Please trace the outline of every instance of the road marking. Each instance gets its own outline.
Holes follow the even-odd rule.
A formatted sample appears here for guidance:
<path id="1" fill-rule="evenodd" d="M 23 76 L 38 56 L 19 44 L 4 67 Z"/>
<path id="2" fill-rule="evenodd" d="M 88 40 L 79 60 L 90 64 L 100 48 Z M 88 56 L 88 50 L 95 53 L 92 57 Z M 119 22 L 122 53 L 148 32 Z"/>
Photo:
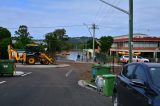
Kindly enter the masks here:
<path id="1" fill-rule="evenodd" d="M 33 72 L 29 72 L 27 73 L 20 76 L 25 76 L 31 74 Z"/>
<path id="2" fill-rule="evenodd" d="M 0 84 L 2 84 L 6 82 L 7 81 L 1 81 Z"/>
<path id="3" fill-rule="evenodd" d="M 72 72 L 72 70 L 68 71 L 65 75 L 67 78 Z"/>

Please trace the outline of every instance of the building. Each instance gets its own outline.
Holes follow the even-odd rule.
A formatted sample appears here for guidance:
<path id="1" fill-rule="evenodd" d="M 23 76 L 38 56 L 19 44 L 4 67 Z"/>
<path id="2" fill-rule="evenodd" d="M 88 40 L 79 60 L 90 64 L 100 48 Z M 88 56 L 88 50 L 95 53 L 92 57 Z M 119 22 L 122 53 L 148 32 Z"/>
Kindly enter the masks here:
<path id="1" fill-rule="evenodd" d="M 146 57 L 152 58 L 156 58 L 156 57 L 160 58 L 160 37 L 156 37 L 150 36 L 143 34 L 135 34 L 133 35 L 132 46 L 132 53 L 135 55 L 140 55 Z M 119 55 L 119 56 L 124 54 L 128 54 L 128 49 L 129 51 L 128 44 L 128 35 L 121 35 L 123 36 L 118 36 L 114 37 L 114 40 L 112 46 L 110 50 L 110 54 L 115 54 Z"/>
<path id="2" fill-rule="evenodd" d="M 86 55 L 87 59 L 93 59 L 93 49 L 83 49 L 83 53 Z M 98 53 L 100 53 L 100 51 L 98 47 L 96 50 L 95 48 L 95 54 Z"/>

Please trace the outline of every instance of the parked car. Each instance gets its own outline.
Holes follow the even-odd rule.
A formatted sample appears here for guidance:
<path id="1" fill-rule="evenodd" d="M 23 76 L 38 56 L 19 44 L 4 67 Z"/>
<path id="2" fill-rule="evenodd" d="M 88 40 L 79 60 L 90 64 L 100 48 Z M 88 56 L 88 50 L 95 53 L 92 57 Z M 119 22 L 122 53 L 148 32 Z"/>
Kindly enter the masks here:
<path id="1" fill-rule="evenodd" d="M 140 56 L 133 56 L 132 59 L 133 62 L 149 62 L 149 59 L 144 58 Z M 124 63 L 128 63 L 129 59 L 129 55 L 122 55 L 120 59 L 121 62 Z"/>
<path id="2" fill-rule="evenodd" d="M 141 63 L 135 62 L 137 63 L 132 63 L 126 64 L 123 68 L 122 72 L 116 77 L 115 84 L 113 92 L 112 100 L 113 102 L 113 106 L 160 106 L 160 63 Z"/>

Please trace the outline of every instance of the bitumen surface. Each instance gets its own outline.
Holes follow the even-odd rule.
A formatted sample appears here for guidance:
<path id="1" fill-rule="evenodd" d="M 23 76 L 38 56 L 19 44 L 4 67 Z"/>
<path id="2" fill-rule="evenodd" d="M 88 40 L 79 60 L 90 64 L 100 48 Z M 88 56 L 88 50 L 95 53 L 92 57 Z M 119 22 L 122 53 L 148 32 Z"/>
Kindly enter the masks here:
<path id="1" fill-rule="evenodd" d="M 9 77 L 0 77 L 0 106 L 111 106 L 111 99 L 100 94 L 94 91 L 78 85 L 78 74 L 80 74 L 72 69 L 72 66 L 64 67 L 57 67 L 59 68 L 53 67 L 37 67 L 35 68 L 22 67 L 18 67 L 15 69 L 25 73 L 30 73 L 28 74 L 19 76 Z"/>

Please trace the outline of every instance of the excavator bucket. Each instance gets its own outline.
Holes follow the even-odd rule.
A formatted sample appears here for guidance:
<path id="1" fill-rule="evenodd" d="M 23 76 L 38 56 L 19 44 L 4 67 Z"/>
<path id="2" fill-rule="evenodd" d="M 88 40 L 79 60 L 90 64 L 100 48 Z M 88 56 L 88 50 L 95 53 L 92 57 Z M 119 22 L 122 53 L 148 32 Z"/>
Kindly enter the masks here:
<path id="1" fill-rule="evenodd" d="M 54 64 L 55 63 L 55 59 L 54 58 L 50 58 L 47 54 L 43 53 L 40 53 L 40 57 L 43 59 L 47 60 L 50 64 Z"/>

